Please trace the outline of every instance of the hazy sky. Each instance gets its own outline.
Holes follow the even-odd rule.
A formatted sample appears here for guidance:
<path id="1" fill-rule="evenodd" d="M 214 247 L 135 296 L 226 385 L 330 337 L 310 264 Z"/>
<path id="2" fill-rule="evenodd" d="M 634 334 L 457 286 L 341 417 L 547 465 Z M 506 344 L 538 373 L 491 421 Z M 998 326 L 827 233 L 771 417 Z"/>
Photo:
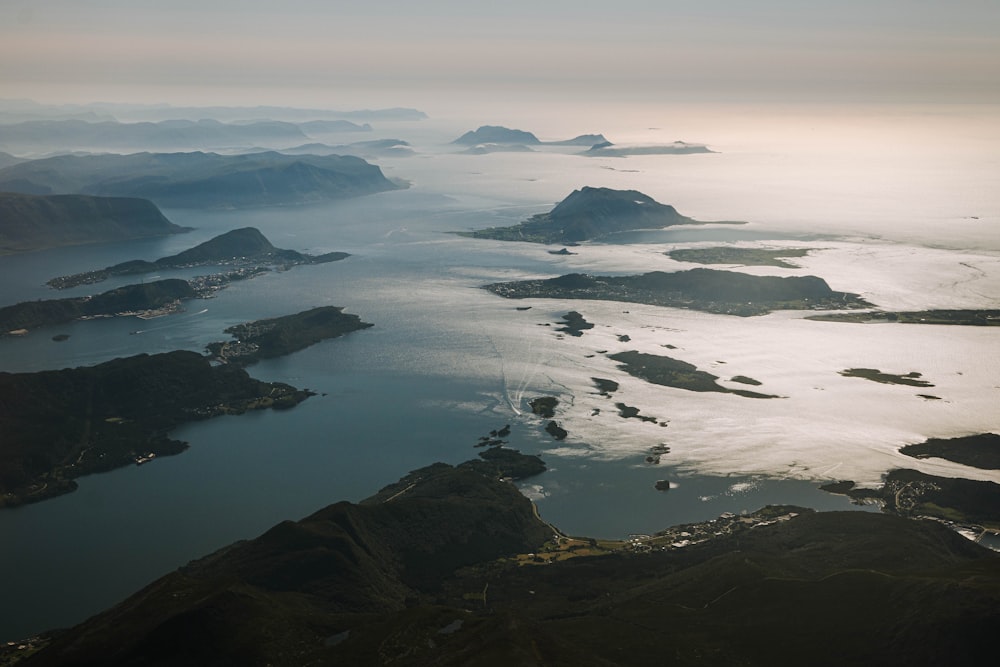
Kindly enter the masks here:
<path id="1" fill-rule="evenodd" d="M 190 0 L 0 0 L 0 97 L 30 97 L 52 102 L 101 100 L 191 103 L 247 103 L 269 90 L 294 103 L 322 103 L 346 96 L 386 104 L 412 105 L 439 95 L 629 95 L 639 98 L 723 98 L 838 99 L 895 98 L 952 101 L 1000 100 L 1000 0 L 617 0 L 602 2 L 554 0 L 504 0 L 486 7 L 476 2 L 443 0 L 318 1 Z"/>

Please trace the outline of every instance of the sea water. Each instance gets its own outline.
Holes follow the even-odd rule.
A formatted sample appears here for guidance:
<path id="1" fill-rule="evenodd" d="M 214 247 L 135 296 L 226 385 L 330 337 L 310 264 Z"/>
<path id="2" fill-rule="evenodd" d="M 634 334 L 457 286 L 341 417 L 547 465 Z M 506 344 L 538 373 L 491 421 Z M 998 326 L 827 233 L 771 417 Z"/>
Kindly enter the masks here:
<path id="1" fill-rule="evenodd" d="M 318 394 L 289 412 L 263 412 L 186 424 L 172 435 L 192 444 L 182 455 L 80 479 L 78 492 L 0 514 L 1 640 L 80 621 L 188 560 L 339 500 L 360 500 L 412 469 L 440 460 L 455 463 L 475 457 L 477 438 L 510 423 L 510 446 L 543 456 L 551 470 L 521 484 L 545 518 L 569 533 L 613 538 L 782 502 L 835 510 L 855 507 L 816 488 L 821 482 L 847 478 L 872 486 L 888 468 L 908 466 L 936 474 L 1000 481 L 995 473 L 898 455 L 903 443 L 1000 429 L 1000 330 L 989 328 L 814 322 L 795 312 L 741 318 L 615 302 L 503 299 L 479 288 L 491 282 L 583 272 L 623 274 L 694 267 L 666 257 L 666 250 L 732 241 L 750 247 L 810 248 L 794 269 L 759 267 L 738 269 L 768 275 L 820 275 L 835 289 L 854 292 L 886 309 L 1000 308 L 1000 205 L 994 188 L 1000 134 L 979 107 L 856 112 L 804 109 L 737 115 L 726 109 L 658 111 L 615 119 L 622 141 L 705 141 L 719 154 L 586 159 L 565 148 L 515 154 L 463 155 L 445 142 L 469 128 L 442 122 L 386 128 L 387 137 L 412 132 L 418 156 L 379 160 L 388 175 L 411 181 L 406 190 L 325 205 L 232 211 L 166 211 L 170 220 L 196 230 L 164 239 L 60 249 L 0 258 L 1 303 L 90 293 L 135 280 L 118 280 L 57 294 L 43 285 L 48 278 L 138 258 L 155 260 L 237 227 L 257 226 L 276 246 L 314 253 L 338 250 L 353 253 L 347 260 L 271 274 L 232 285 L 212 299 L 189 301 L 185 312 L 151 320 L 120 318 L 71 323 L 0 340 L 0 369 L 13 372 L 88 365 L 127 355 L 181 349 L 201 351 L 233 324 L 334 304 L 376 326 L 250 367 L 253 377 L 309 388 Z M 654 232 L 571 248 L 575 255 L 551 255 L 547 246 L 466 239 L 447 232 L 518 223 L 585 185 L 638 189 L 700 220 L 746 220 L 749 224 Z M 673 356 L 714 374 L 729 388 L 735 375 L 753 376 L 772 400 L 654 386 L 628 375 L 605 355 L 626 349 Z M 923 375 L 932 388 L 883 385 L 839 374 L 852 366 Z M 556 418 L 570 435 L 553 441 L 526 403 L 543 394 L 559 398 Z M 608 127 L 565 128 L 544 115 L 521 123 L 553 140 Z M 577 338 L 556 333 L 557 321 L 574 309 L 596 326 Z M 657 423 L 619 417 L 618 401 L 638 408 Z M 599 395 L 594 377 L 620 383 L 612 398 Z M 645 461 L 657 444 L 671 447 L 656 466 Z M 204 267 L 159 275 L 185 277 L 208 271 Z M 653 489 L 661 478 L 673 483 L 667 493 Z"/>

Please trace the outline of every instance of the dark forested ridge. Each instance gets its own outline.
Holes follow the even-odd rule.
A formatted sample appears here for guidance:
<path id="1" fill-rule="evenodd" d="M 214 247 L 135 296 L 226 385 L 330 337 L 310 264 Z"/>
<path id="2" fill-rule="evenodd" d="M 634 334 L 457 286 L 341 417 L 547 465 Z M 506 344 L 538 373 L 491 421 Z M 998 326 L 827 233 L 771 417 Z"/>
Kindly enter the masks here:
<path id="1" fill-rule="evenodd" d="M 70 630 L 33 638 L 26 665 L 347 664 L 362 665 L 705 665 L 966 665 L 992 650 L 994 628 L 1000 623 L 1000 557 L 938 524 L 862 512 L 815 513 L 801 508 L 771 507 L 752 514 L 678 527 L 636 542 L 612 542 L 555 535 L 513 485 L 463 466 L 436 464 L 417 471 L 360 504 L 336 503 L 298 522 L 284 521 L 254 540 L 240 542 L 167 575 L 115 607 Z M 700 537 L 679 545 L 680 535 Z"/>

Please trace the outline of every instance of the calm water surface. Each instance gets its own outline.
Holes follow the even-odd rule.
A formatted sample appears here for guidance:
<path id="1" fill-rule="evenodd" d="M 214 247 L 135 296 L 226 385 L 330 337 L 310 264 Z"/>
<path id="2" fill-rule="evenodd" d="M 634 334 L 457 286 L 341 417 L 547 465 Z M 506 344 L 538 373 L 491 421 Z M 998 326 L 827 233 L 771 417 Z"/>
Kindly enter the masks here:
<path id="1" fill-rule="evenodd" d="M 781 502 L 824 509 L 857 509 L 844 499 L 819 492 L 816 482 L 776 474 L 698 474 L 684 463 L 683 438 L 659 466 L 646 465 L 636 420 L 620 420 L 623 437 L 587 431 L 587 417 L 572 417 L 573 404 L 587 405 L 591 371 L 585 345 L 604 346 L 622 308 L 539 303 L 526 313 L 477 288 L 487 282 L 589 269 L 616 272 L 662 268 L 664 243 L 817 239 L 816 234 L 857 233 L 869 223 L 873 237 L 919 237 L 949 219 L 950 248 L 983 237 L 982 225 L 996 223 L 996 202 L 982 195 L 985 159 L 963 142 L 946 164 L 967 160 L 966 181 L 928 207 L 917 202 L 895 210 L 871 193 L 902 173 L 913 179 L 888 183 L 892 193 L 919 192 L 927 175 L 903 153 L 893 162 L 880 153 L 874 185 L 851 174 L 847 149 L 782 162 L 766 145 L 741 143 L 729 136 L 729 155 L 593 160 L 567 155 L 451 156 L 439 147 L 433 156 L 385 161 L 387 173 L 413 179 L 412 189 L 324 206 L 212 212 L 166 211 L 171 220 L 197 230 L 170 238 L 0 257 L 0 304 L 90 293 L 88 286 L 57 295 L 43 285 L 46 279 L 135 258 L 156 259 L 237 227 L 256 226 L 277 246 L 315 253 L 337 250 L 353 253 L 346 261 L 272 274 L 230 287 L 213 299 L 188 302 L 186 312 L 154 320 L 119 319 L 71 323 L 0 341 L 0 369 L 15 372 L 88 365 L 125 355 L 181 349 L 200 351 L 232 324 L 327 305 L 341 306 L 376 326 L 249 369 L 252 376 L 312 389 L 319 393 L 291 411 L 257 413 L 184 425 L 173 435 L 192 444 L 182 455 L 81 479 L 76 493 L 0 514 L 0 641 L 83 620 L 175 567 L 238 539 L 252 538 L 280 520 L 301 517 L 337 500 L 360 500 L 413 469 L 438 461 L 459 462 L 475 456 L 477 438 L 510 423 L 510 445 L 546 457 L 550 471 L 521 485 L 546 518 L 568 533 L 614 538 Z M 583 185 L 635 187 L 697 219 L 752 219 L 750 227 L 637 233 L 608 248 L 581 249 L 580 256 L 556 259 L 542 246 L 471 241 L 441 232 L 517 223 Z M 566 443 L 554 443 L 525 409 L 527 399 L 543 394 L 560 396 L 572 436 Z M 601 322 L 582 342 L 558 340 L 546 326 L 575 306 Z M 851 254 L 850 264 L 838 277 L 880 289 L 897 278 L 880 277 Z M 727 320 L 728 359 L 754 361 L 758 342 L 738 347 L 739 323 Z M 715 320 L 688 316 L 689 332 L 669 332 L 675 342 L 704 340 Z M 957 406 L 936 406 L 950 429 L 967 418 Z M 964 353 L 980 359 L 996 339 L 979 336 Z M 799 221 L 793 213 L 825 199 L 832 207 Z M 863 400 L 875 407 L 910 399 L 875 393 Z M 962 258 L 943 263 L 941 284 L 959 283 L 948 276 Z M 815 369 L 834 375 L 840 361 L 817 360 Z M 798 369 L 769 372 L 765 358 L 760 377 L 794 376 Z M 670 492 L 656 492 L 652 485 L 661 478 L 674 482 Z M 705 448 L 725 448 L 727 442 L 705 435 Z M 688 396 L 664 407 L 679 417 Z M 830 174 L 839 175 L 838 190 L 822 190 Z M 893 226 L 897 213 L 918 211 L 901 226 Z M 688 118 L 692 141 L 705 126 Z M 785 188 L 781 174 L 809 188 Z M 162 277 L 191 276 L 199 271 L 165 272 Z M 63 344 L 50 340 L 57 332 L 71 335 Z M 866 209 L 867 222 L 848 216 Z M 772 432 L 788 431 L 777 417 Z M 914 424 L 923 404 L 913 403 Z M 974 303 L 990 301 L 987 290 Z M 793 464 L 803 452 L 787 454 Z"/>

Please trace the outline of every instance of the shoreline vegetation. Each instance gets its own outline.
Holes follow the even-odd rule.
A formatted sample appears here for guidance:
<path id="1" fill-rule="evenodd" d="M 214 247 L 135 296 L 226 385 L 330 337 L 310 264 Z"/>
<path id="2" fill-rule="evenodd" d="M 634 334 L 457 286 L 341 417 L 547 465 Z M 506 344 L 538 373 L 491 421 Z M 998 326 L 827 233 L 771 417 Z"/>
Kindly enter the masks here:
<path id="1" fill-rule="evenodd" d="M 493 283 L 482 288 L 508 299 L 545 298 L 606 300 L 695 310 L 746 317 L 766 314 L 774 310 L 832 310 L 868 308 L 872 305 L 855 294 L 832 290 L 824 280 L 815 276 L 788 277 L 758 276 L 736 272 L 702 268 L 670 273 L 657 271 L 631 276 L 600 276 L 576 273 L 552 278 Z"/>
<path id="2" fill-rule="evenodd" d="M 254 410 L 292 408 L 314 393 L 279 382 L 263 382 L 250 377 L 242 367 L 265 358 L 287 355 L 323 340 L 373 326 L 337 307 L 326 306 L 283 317 L 246 323 L 226 329 L 237 341 L 209 345 L 210 356 L 184 351 L 121 358 L 93 366 L 32 373 L 0 373 L 0 422 L 4 428 L 5 446 L 0 452 L 0 509 L 40 501 L 76 490 L 76 478 L 183 452 L 188 445 L 167 435 L 182 423 Z"/>

